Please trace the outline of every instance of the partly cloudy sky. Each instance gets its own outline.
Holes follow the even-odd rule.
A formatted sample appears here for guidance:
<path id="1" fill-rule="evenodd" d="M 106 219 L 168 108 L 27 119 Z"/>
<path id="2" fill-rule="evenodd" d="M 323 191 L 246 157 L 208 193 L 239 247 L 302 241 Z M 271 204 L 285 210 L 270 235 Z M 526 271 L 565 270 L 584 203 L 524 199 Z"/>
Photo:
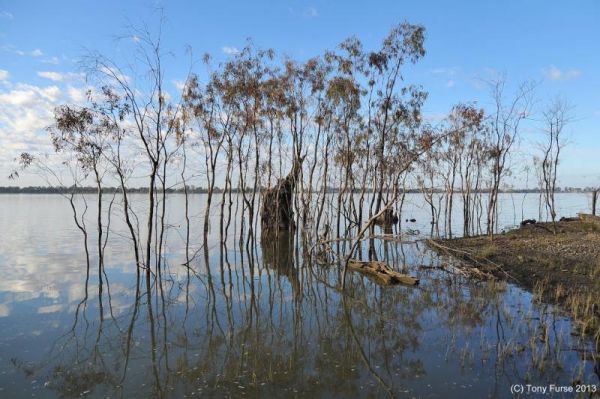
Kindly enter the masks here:
<path id="1" fill-rule="evenodd" d="M 536 106 L 539 111 L 552 97 L 560 96 L 573 104 L 574 122 L 569 126 L 570 146 L 565 150 L 561 170 L 562 185 L 600 184 L 600 72 L 600 1 L 584 0 L 574 3 L 539 0 L 479 1 L 434 1 L 404 2 L 394 1 L 287 1 L 171 2 L 117 1 L 85 2 L 72 0 L 57 2 L 0 0 L 0 185 L 16 184 L 5 178 L 14 166 L 13 159 L 22 151 L 42 151 L 49 148 L 48 136 L 44 129 L 52 121 L 52 109 L 59 104 L 84 101 L 86 88 L 79 62 L 88 51 L 97 51 L 116 59 L 125 59 L 129 52 L 123 41 L 124 36 L 133 44 L 139 37 L 127 34 L 129 26 L 153 25 L 157 20 L 157 5 L 164 11 L 163 46 L 174 54 L 165 61 L 166 77 L 174 93 L 180 88 L 188 67 L 186 50 L 189 45 L 197 56 L 209 52 L 219 62 L 237 53 L 250 37 L 258 46 L 275 49 L 279 54 L 303 60 L 332 48 L 343 39 L 353 35 L 361 39 L 367 48 L 376 46 L 392 25 L 405 20 L 426 25 L 426 57 L 417 65 L 406 68 L 406 82 L 422 85 L 430 94 L 424 111 L 431 120 L 439 120 L 455 103 L 475 101 L 483 107 L 491 105 L 484 81 L 495 75 L 504 73 L 512 87 L 525 79 L 537 80 Z M 531 145 L 536 139 L 536 128 L 534 124 L 527 129 L 522 147 L 525 157 L 535 149 Z M 24 181 L 35 185 L 35 180 Z"/>

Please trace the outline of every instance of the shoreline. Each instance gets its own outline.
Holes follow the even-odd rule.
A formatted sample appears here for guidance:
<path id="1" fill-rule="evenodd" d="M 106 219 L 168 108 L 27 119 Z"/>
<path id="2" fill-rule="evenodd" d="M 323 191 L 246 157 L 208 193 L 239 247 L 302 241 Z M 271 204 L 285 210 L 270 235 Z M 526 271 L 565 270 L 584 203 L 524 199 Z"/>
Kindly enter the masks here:
<path id="1" fill-rule="evenodd" d="M 427 240 L 428 246 L 437 253 L 448 256 L 459 261 L 457 266 L 468 275 L 482 279 L 499 279 L 513 283 L 533 293 L 534 297 L 559 306 L 566 310 L 573 320 L 577 330 L 574 334 L 589 335 L 598 343 L 600 336 L 600 217 L 585 216 L 565 221 L 556 222 L 556 235 L 551 222 L 530 224 L 494 236 L 493 242 L 488 236 L 478 236 L 447 239 Z"/>

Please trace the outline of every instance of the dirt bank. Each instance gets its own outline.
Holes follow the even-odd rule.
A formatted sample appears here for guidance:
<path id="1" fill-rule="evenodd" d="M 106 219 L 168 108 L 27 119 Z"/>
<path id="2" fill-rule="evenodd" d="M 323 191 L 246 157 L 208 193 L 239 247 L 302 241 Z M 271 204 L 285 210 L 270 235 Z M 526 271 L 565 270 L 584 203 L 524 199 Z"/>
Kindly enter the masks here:
<path id="1" fill-rule="evenodd" d="M 576 320 L 581 331 L 600 338 L 600 220 L 586 218 L 569 221 L 558 222 L 556 235 L 551 223 L 530 224 L 494 237 L 493 242 L 486 236 L 453 239 L 449 240 L 430 240 L 429 245 L 438 252 L 452 255 L 462 260 L 461 265 L 467 272 L 475 270 L 474 276 L 492 275 L 496 278 L 505 279 L 530 290 L 547 301 L 561 304 Z"/>

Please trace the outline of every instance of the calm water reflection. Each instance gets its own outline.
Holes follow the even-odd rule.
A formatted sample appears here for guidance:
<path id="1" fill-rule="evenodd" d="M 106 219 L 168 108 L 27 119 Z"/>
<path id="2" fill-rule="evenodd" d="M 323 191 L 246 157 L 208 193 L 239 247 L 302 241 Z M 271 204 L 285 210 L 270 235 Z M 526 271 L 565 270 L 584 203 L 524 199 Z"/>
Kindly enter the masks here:
<path id="1" fill-rule="evenodd" d="M 248 241 L 233 217 L 225 247 L 219 244 L 219 227 L 213 224 L 208 242 L 203 243 L 201 232 L 202 196 L 193 196 L 190 268 L 185 266 L 183 198 L 173 195 L 169 204 L 168 257 L 162 273 L 147 284 L 145 274 L 137 275 L 125 229 L 116 212 L 107 245 L 105 283 L 100 296 L 96 268 L 87 273 L 81 238 L 72 221 L 68 203 L 58 196 L 0 195 L 0 397 L 184 397 L 191 396 L 214 397 L 405 397 L 508 397 L 510 384 L 528 382 L 539 384 L 599 383 L 591 362 L 581 360 L 589 345 L 571 333 L 570 321 L 550 306 L 534 302 L 530 294 L 505 283 L 471 281 L 434 267 L 444 261 L 426 250 L 417 237 L 408 237 L 414 242 L 376 241 L 378 257 L 422 280 L 418 287 L 381 287 L 363 276 L 354 275 L 344 295 L 338 290 L 339 267 L 318 256 L 312 256 L 301 235 L 264 240 Z M 415 195 L 408 200 L 405 216 L 418 218 L 411 229 L 427 231 L 426 212 Z M 586 208 L 588 199 L 584 196 L 562 196 L 563 214 Z M 526 197 L 528 211 L 537 214 L 537 201 Z M 514 217 L 511 213 L 504 222 L 510 226 Z M 132 196 L 141 205 L 146 197 Z M 515 202 L 505 196 L 505 207 Z"/>

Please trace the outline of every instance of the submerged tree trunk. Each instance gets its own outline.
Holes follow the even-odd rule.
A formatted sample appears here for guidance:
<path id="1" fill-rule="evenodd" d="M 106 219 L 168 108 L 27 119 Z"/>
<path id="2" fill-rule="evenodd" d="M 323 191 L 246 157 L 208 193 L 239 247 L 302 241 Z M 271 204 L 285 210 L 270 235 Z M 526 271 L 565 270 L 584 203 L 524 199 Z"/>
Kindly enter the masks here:
<path id="1" fill-rule="evenodd" d="M 279 180 L 275 186 L 266 190 L 263 195 L 263 204 L 261 212 L 261 225 L 263 233 L 271 233 L 281 231 L 289 231 L 295 228 L 293 208 L 293 195 L 296 183 L 300 174 L 303 158 L 296 158 L 289 174 L 284 178 Z"/>

